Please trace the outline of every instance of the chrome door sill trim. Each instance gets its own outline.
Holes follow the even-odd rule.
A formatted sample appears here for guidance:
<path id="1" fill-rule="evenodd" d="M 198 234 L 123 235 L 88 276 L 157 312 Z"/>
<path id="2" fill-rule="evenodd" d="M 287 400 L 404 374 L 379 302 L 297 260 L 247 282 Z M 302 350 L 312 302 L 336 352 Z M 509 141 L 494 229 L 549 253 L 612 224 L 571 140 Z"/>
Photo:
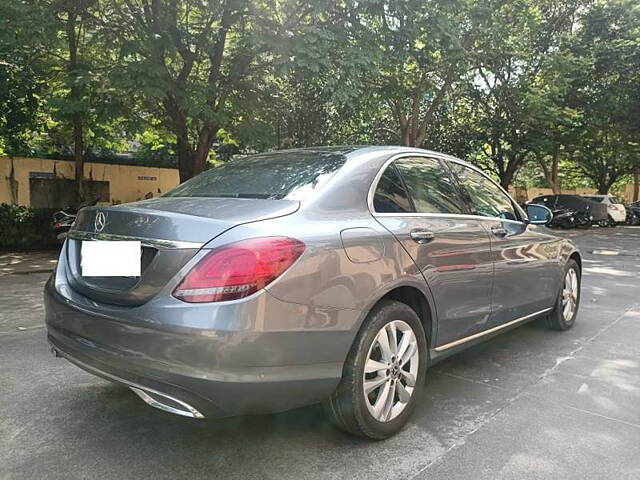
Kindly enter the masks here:
<path id="1" fill-rule="evenodd" d="M 94 240 L 115 241 L 119 241 L 123 240 L 127 241 L 140 241 L 143 246 L 165 249 L 200 249 L 205 243 L 195 242 L 179 241 L 141 237 L 104 233 L 90 232 L 75 230 L 70 230 L 68 233 L 68 237 L 77 240 Z"/>
<path id="2" fill-rule="evenodd" d="M 435 352 L 440 352 L 463 344 L 473 340 L 509 327 L 518 323 L 523 322 L 531 318 L 542 314 L 551 311 L 553 308 L 547 308 L 508 322 L 472 335 L 446 344 L 435 348 Z"/>
<path id="3" fill-rule="evenodd" d="M 87 364 L 69 355 L 52 345 L 52 351 L 57 356 L 61 356 L 72 363 L 89 372 L 127 386 L 148 404 L 154 407 L 176 414 L 192 418 L 202 419 L 206 417 L 192 406 L 183 401 L 154 389 L 149 388 L 124 379 Z M 171 402 L 184 407 L 184 410 L 179 409 L 163 403 L 150 395 L 149 394 L 164 398 Z"/>

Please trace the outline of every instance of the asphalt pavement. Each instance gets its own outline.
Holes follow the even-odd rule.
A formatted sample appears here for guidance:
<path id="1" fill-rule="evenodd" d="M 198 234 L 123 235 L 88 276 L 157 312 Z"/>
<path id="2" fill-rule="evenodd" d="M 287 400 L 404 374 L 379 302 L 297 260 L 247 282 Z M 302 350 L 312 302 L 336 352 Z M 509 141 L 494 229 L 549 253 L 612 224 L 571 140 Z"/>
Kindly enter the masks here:
<path id="1" fill-rule="evenodd" d="M 565 333 L 548 331 L 539 320 L 478 345 L 432 368 L 428 373 L 427 392 L 409 425 L 398 436 L 382 442 L 367 442 L 336 431 L 324 418 L 320 407 L 314 406 L 276 415 L 200 421 L 179 417 L 149 407 L 128 389 L 105 382 L 50 354 L 45 338 L 41 292 L 48 272 L 0 275 L 0 479 L 222 479 L 640 479 L 640 228 L 622 227 L 562 233 L 577 242 L 584 254 L 583 298 L 575 328 Z"/>

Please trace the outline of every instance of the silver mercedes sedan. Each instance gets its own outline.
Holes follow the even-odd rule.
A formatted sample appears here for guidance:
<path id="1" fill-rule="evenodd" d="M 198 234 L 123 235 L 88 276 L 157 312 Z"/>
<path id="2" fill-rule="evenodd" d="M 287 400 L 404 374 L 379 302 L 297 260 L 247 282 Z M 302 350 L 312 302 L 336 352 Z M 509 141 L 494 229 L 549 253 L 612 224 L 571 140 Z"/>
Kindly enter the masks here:
<path id="1" fill-rule="evenodd" d="M 542 316 L 554 330 L 567 330 L 575 323 L 580 298 L 581 256 L 571 241 L 553 236 L 544 226 L 552 217 L 546 206 L 527 205 L 525 213 L 500 186 L 476 167 L 441 153 L 400 147 L 321 147 L 265 153 L 234 160 L 200 174 L 161 197 L 124 205 L 89 207 L 81 210 L 62 250 L 56 270 L 45 287 L 47 337 L 55 354 L 96 375 L 128 387 L 150 405 L 180 415 L 196 418 L 277 412 L 321 402 L 330 420 L 344 431 L 372 439 L 386 438 L 400 430 L 420 401 L 428 367 L 443 358 L 491 336 Z"/>

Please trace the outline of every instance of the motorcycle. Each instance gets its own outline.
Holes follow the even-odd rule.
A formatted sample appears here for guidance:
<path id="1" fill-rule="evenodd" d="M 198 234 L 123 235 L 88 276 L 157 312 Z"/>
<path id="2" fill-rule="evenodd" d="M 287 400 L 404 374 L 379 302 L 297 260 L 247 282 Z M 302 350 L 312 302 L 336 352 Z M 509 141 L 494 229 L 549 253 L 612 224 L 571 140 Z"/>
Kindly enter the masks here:
<path id="1" fill-rule="evenodd" d="M 52 226 L 57 239 L 62 244 L 66 239 L 68 232 L 73 225 L 77 216 L 78 211 L 85 207 L 97 205 L 99 198 L 95 197 L 82 202 L 75 207 L 70 206 L 58 211 L 53 214 L 53 222 Z"/>

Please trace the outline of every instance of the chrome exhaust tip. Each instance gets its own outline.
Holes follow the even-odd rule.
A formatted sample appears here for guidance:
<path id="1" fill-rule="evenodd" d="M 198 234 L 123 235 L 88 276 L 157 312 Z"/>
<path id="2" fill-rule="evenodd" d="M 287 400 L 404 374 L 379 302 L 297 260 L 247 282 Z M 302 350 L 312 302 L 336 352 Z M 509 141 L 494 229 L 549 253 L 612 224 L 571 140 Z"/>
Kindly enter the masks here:
<path id="1" fill-rule="evenodd" d="M 192 418 L 202 419 L 205 418 L 203 414 L 193 407 L 185 402 L 170 396 L 154 390 L 137 388 L 130 386 L 130 389 L 149 405 L 156 408 L 175 414 Z"/>

